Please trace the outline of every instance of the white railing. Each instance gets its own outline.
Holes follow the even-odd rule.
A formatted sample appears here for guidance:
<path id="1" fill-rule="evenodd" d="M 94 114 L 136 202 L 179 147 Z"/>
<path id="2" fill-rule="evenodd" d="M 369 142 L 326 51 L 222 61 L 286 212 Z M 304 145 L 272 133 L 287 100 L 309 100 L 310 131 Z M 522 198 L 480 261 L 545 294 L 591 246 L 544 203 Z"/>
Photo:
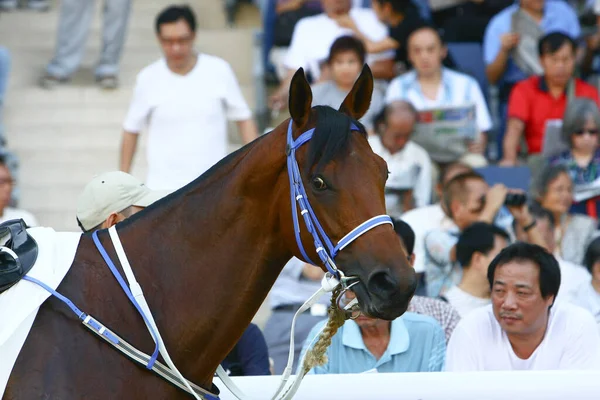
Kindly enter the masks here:
<path id="1" fill-rule="evenodd" d="M 294 399 L 305 400 L 476 400 L 600 400 L 600 371 L 524 371 L 504 372 L 487 372 L 451 373 L 447 372 L 425 373 L 375 373 L 336 375 L 308 375 L 302 383 Z M 255 399 L 267 399 L 276 389 L 279 383 L 279 376 L 262 376 L 258 377 L 237 377 L 232 379 L 248 395 Z M 235 398 L 217 378 L 214 383 L 221 389 L 220 400 L 235 400 Z"/>

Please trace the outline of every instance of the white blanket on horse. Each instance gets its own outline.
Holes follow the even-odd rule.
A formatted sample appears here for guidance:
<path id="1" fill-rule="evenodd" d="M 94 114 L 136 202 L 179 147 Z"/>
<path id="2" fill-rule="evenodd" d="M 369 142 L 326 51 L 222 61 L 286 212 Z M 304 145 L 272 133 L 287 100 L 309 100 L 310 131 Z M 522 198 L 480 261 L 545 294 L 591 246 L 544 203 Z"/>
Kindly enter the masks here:
<path id="1" fill-rule="evenodd" d="M 39 308 L 51 294 L 32 282 L 22 280 L 11 288 L 0 295 L 0 398 L 2 398 L 7 382 L 18 355 L 27 337 Z M 81 235 L 81 233 L 55 232 L 52 228 L 39 227 L 28 229 L 29 234 L 36 240 L 38 247 L 38 256 L 35 264 L 27 275 L 39 280 L 54 290 L 59 286 L 69 269 L 74 259 Z"/>

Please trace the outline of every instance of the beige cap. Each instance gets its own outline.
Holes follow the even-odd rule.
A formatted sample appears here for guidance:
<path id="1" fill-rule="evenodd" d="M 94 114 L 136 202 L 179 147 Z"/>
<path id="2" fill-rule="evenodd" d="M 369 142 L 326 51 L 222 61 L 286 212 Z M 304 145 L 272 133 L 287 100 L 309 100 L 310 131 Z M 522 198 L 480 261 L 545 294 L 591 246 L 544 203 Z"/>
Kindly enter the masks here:
<path id="1" fill-rule="evenodd" d="M 77 217 L 84 230 L 87 231 L 101 224 L 112 212 L 120 212 L 131 206 L 147 207 L 168 194 L 168 192 L 151 190 L 140 181 L 131 175 L 121 171 L 112 171 L 95 176 L 85 187 L 78 199 L 77 210 Z"/>

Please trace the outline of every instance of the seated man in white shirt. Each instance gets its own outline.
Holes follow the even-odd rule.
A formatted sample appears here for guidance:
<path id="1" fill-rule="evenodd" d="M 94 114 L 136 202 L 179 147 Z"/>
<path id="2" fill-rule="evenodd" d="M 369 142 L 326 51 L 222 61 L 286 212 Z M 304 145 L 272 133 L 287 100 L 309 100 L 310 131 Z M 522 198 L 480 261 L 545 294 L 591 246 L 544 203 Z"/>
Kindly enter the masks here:
<path id="1" fill-rule="evenodd" d="M 383 124 L 377 128 L 378 134 L 370 137 L 369 142 L 374 152 L 384 159 L 387 163 L 390 174 L 386 184 L 386 207 L 389 215 L 398 215 L 416 207 L 422 207 L 430 204 L 432 191 L 431 166 L 431 161 L 427 153 L 422 147 L 410 140 L 413 131 L 418 118 L 418 114 L 415 108 L 410 103 L 403 101 L 390 103 L 384 110 Z"/>
<path id="2" fill-rule="evenodd" d="M 446 371 L 537 370 L 600 370 L 600 337 L 593 317 L 587 310 L 565 302 L 555 303 L 561 280 L 560 268 L 554 256 L 542 247 L 522 242 L 518 242 L 504 249 L 491 263 L 488 270 L 488 278 L 491 289 L 492 304 L 473 311 L 459 322 L 449 342 L 446 361 Z"/>
<path id="3" fill-rule="evenodd" d="M 560 290 L 556 300 L 563 301 L 575 302 L 578 293 L 582 290 L 584 285 L 590 282 L 591 276 L 584 266 L 579 265 L 566 261 L 556 254 L 557 247 L 556 238 L 554 234 L 556 225 L 554 216 L 550 211 L 542 207 L 538 203 L 534 203 L 530 208 L 531 215 L 534 217 L 539 231 L 544 239 L 546 249 L 554 254 L 559 264 L 561 271 L 561 279 Z M 519 239 L 526 241 L 525 235 L 523 233 L 523 229 L 518 223 L 514 223 L 515 231 Z"/>
<path id="4" fill-rule="evenodd" d="M 419 207 L 402 214 L 402 219 L 410 225 L 415 235 L 414 253 L 415 257 L 414 267 L 419 281 L 416 294 L 423 296 L 426 295 L 424 278 L 425 266 L 425 255 L 424 238 L 427 233 L 435 229 L 440 229 L 444 228 L 449 229 L 455 227 L 454 223 L 446 214 L 443 210 L 441 202 L 430 205 Z M 442 169 L 437 178 L 437 182 L 435 188 L 435 192 L 438 198 L 442 197 L 443 188 L 451 179 L 460 174 L 472 171 L 470 167 L 461 163 L 452 163 Z"/>
<path id="5" fill-rule="evenodd" d="M 28 227 L 33 227 L 39 225 L 33 214 L 25 210 L 9 207 L 11 200 L 11 196 L 15 183 L 5 158 L 0 155 L 0 223 L 15 219 L 22 219 Z"/>
<path id="6" fill-rule="evenodd" d="M 427 25 L 413 31 L 410 35 L 407 42 L 408 57 L 414 67 L 414 70 L 401 75 L 392 80 L 388 86 L 385 101 L 389 103 L 395 100 L 406 100 L 411 102 L 419 111 L 449 106 L 456 107 L 475 106 L 475 116 L 478 133 L 478 139 L 464 145 L 463 153 L 456 161 L 461 161 L 475 168 L 488 165 L 484 155 L 487 141 L 486 134 L 492 127 L 492 122 L 489 111 L 479 85 L 475 79 L 465 74 L 443 67 L 442 62 L 447 55 L 447 51 L 437 30 Z"/>
<path id="7" fill-rule="evenodd" d="M 490 288 L 487 279 L 487 271 L 490 263 L 509 242 L 509 236 L 507 232 L 497 226 L 483 222 L 476 222 L 464 230 L 461 234 L 456 245 L 456 258 L 458 263 L 462 268 L 462 278 L 458 285 L 451 287 L 442 297 L 456 309 L 462 318 L 477 308 L 490 304 Z"/>
<path id="8" fill-rule="evenodd" d="M 291 42 L 284 60 L 285 74 L 282 78 L 280 86 L 270 99 L 270 108 L 279 110 L 283 108 L 287 101 L 289 86 L 293 75 L 298 68 L 302 67 L 314 82 L 320 82 L 322 65 L 328 56 L 330 47 L 339 36 L 352 35 L 352 30 L 339 25 L 336 19 L 347 14 L 355 21 L 358 30 L 373 41 L 379 41 L 387 37 L 388 29 L 384 24 L 380 22 L 372 9 L 362 8 L 353 8 L 351 0 L 321 0 L 324 13 L 314 16 L 302 18 L 295 26 Z M 367 61 L 371 68 L 375 78 L 388 79 L 392 78 L 394 52 L 388 51 L 367 57 Z"/>
<path id="9" fill-rule="evenodd" d="M 147 149 L 148 174 L 145 183 L 153 190 L 176 190 L 196 179 L 228 154 L 227 120 L 235 121 L 244 143 L 249 143 L 257 137 L 257 129 L 250 110 L 242 94 L 236 78 L 230 65 L 222 59 L 211 55 L 195 53 L 194 44 L 196 36 L 196 19 L 189 6 L 170 6 L 158 15 L 155 26 L 156 32 L 164 57 L 146 67 L 138 74 L 131 104 L 124 122 L 121 149 L 120 170 L 130 172 L 140 133 L 146 127 L 149 135 Z"/>

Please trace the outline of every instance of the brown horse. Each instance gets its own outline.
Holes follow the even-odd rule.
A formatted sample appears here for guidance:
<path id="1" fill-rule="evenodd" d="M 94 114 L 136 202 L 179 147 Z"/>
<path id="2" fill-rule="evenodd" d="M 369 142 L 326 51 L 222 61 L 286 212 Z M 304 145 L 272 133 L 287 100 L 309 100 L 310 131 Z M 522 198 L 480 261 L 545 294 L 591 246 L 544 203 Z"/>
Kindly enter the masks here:
<path id="1" fill-rule="evenodd" d="M 293 256 L 301 257 L 294 235 L 286 161 L 286 122 L 224 159 L 196 180 L 117 226 L 120 237 L 173 361 L 186 378 L 210 390 L 216 368 L 236 343 L 262 303 L 286 262 Z M 349 129 L 368 110 L 374 79 L 366 66 L 338 112 L 326 106 L 311 108 L 312 92 L 301 68 L 294 76 L 290 89 L 289 111 L 294 123 L 293 138 L 316 126 L 313 139 L 297 151 L 297 158 L 302 168 L 303 182 L 312 206 L 326 232 L 335 243 L 359 224 L 376 215 L 384 214 L 384 186 L 388 173 L 385 162 L 371 150 L 364 132 Z M 189 398 L 187 394 L 131 361 L 84 328 L 61 301 L 51 298 L 41 307 L 8 382 L 4 399 L 166 399 Z M 361 236 L 340 253 L 336 261 L 347 276 L 357 276 L 361 282 L 354 287 L 363 313 L 390 320 L 404 313 L 416 287 L 415 275 L 391 226 L 381 225 Z M 113 277 L 88 234 L 83 234 L 71 269 L 57 290 L 143 352 L 151 353 L 155 345 L 142 320 Z M 302 242 L 311 259 L 318 260 L 311 238 L 302 225 Z M 101 231 L 98 236 L 114 261 L 118 261 L 106 231 Z"/>

